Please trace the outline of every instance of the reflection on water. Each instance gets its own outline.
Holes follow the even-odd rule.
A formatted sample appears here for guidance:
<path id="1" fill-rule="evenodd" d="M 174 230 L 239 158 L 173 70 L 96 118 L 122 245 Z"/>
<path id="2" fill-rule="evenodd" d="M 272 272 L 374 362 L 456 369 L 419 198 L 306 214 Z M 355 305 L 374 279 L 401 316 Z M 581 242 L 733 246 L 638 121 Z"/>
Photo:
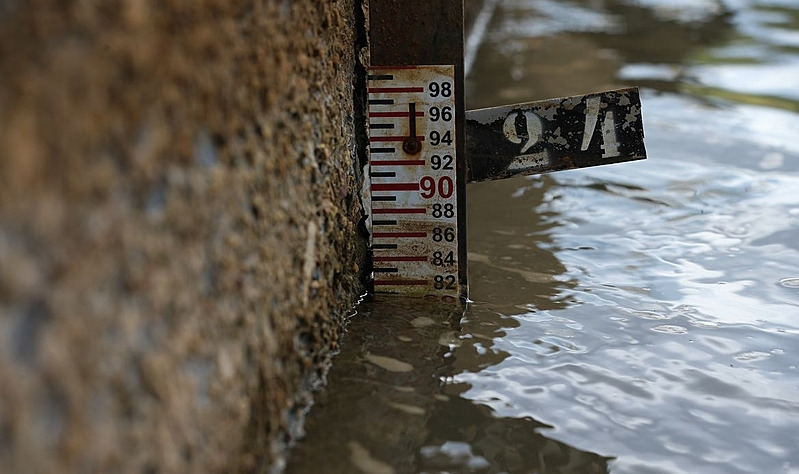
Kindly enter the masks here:
<path id="1" fill-rule="evenodd" d="M 309 416 L 308 439 L 293 452 L 289 472 L 523 472 L 704 473 L 799 472 L 799 145 L 799 6 L 794 0 L 579 0 L 500 0 L 467 84 L 471 108 L 635 85 L 642 86 L 648 161 L 475 185 L 468 188 L 471 303 L 463 314 L 390 300 L 361 303 L 331 372 L 328 386 Z"/>
<path id="2" fill-rule="evenodd" d="M 540 434 L 539 429 L 549 427 L 528 416 L 500 417 L 489 405 L 460 396 L 472 386 L 452 380 L 453 375 L 499 365 L 511 354 L 495 348 L 495 342 L 517 325 L 513 318 L 496 313 L 488 314 L 474 327 L 466 320 L 462 327 L 463 310 L 431 306 L 423 301 L 401 301 L 391 297 L 376 301 L 370 298 L 360 304 L 358 312 L 349 325 L 345 343 L 328 376 L 328 385 L 316 398 L 316 405 L 308 418 L 306 439 L 293 450 L 288 472 L 352 473 L 433 472 L 520 472 L 607 473 L 607 458 L 571 447 Z"/>

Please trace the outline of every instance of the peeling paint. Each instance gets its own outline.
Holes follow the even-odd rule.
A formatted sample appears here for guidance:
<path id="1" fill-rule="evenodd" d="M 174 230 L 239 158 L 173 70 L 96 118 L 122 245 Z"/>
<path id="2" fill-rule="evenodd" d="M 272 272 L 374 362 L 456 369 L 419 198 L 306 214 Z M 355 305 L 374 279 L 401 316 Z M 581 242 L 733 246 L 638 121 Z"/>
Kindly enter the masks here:
<path id="1" fill-rule="evenodd" d="M 526 175 L 645 159 L 646 155 L 638 89 L 630 88 L 594 94 L 468 111 L 466 129 L 466 152 L 469 165 L 469 181 L 480 181 L 500 179 L 518 175 Z"/>

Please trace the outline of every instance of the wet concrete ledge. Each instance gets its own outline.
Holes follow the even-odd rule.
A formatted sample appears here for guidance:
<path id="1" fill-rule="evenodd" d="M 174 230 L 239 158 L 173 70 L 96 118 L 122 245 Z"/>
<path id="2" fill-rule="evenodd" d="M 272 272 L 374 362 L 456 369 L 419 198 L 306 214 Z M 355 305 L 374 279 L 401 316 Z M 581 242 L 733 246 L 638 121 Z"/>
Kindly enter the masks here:
<path id="1" fill-rule="evenodd" d="M 356 53 L 363 38 L 361 13 L 352 1 L 320 2 L 315 0 L 222 2 L 217 0 L 103 1 L 66 2 L 35 0 L 0 4 L 0 472 L 260 472 L 279 469 L 281 454 L 338 337 L 341 320 L 363 289 L 357 277 L 364 267 L 365 249 L 357 228 L 361 215 L 354 92 L 357 81 Z"/>

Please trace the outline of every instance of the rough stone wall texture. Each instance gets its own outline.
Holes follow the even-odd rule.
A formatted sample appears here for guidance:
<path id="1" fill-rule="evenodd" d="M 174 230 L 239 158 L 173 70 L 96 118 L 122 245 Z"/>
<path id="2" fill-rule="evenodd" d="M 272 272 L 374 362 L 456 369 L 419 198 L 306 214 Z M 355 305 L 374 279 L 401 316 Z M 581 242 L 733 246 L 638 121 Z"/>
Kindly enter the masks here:
<path id="1" fill-rule="evenodd" d="M 358 238 L 359 211 L 354 109 L 356 34 L 362 22 L 352 0 L 83 0 L 0 1 L 0 472 L 260 472 L 281 466 L 278 455 L 330 348 L 335 346 L 341 316 L 362 289 L 357 277 L 364 258 L 363 238 Z"/>

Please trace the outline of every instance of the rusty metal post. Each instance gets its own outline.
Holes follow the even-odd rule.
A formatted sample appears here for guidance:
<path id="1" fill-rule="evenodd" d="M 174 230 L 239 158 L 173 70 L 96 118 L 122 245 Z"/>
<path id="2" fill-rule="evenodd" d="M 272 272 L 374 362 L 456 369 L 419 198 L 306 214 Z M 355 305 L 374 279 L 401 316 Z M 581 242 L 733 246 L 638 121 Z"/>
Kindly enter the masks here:
<path id="1" fill-rule="evenodd" d="M 457 192 L 457 227 L 463 231 L 458 232 L 458 278 L 461 289 L 461 297 L 466 298 L 467 292 L 466 203 L 467 164 L 464 151 L 465 139 L 464 64 L 464 27 L 463 0 L 369 0 L 370 66 L 391 67 L 417 65 L 453 65 L 455 69 L 455 125 Z"/>

